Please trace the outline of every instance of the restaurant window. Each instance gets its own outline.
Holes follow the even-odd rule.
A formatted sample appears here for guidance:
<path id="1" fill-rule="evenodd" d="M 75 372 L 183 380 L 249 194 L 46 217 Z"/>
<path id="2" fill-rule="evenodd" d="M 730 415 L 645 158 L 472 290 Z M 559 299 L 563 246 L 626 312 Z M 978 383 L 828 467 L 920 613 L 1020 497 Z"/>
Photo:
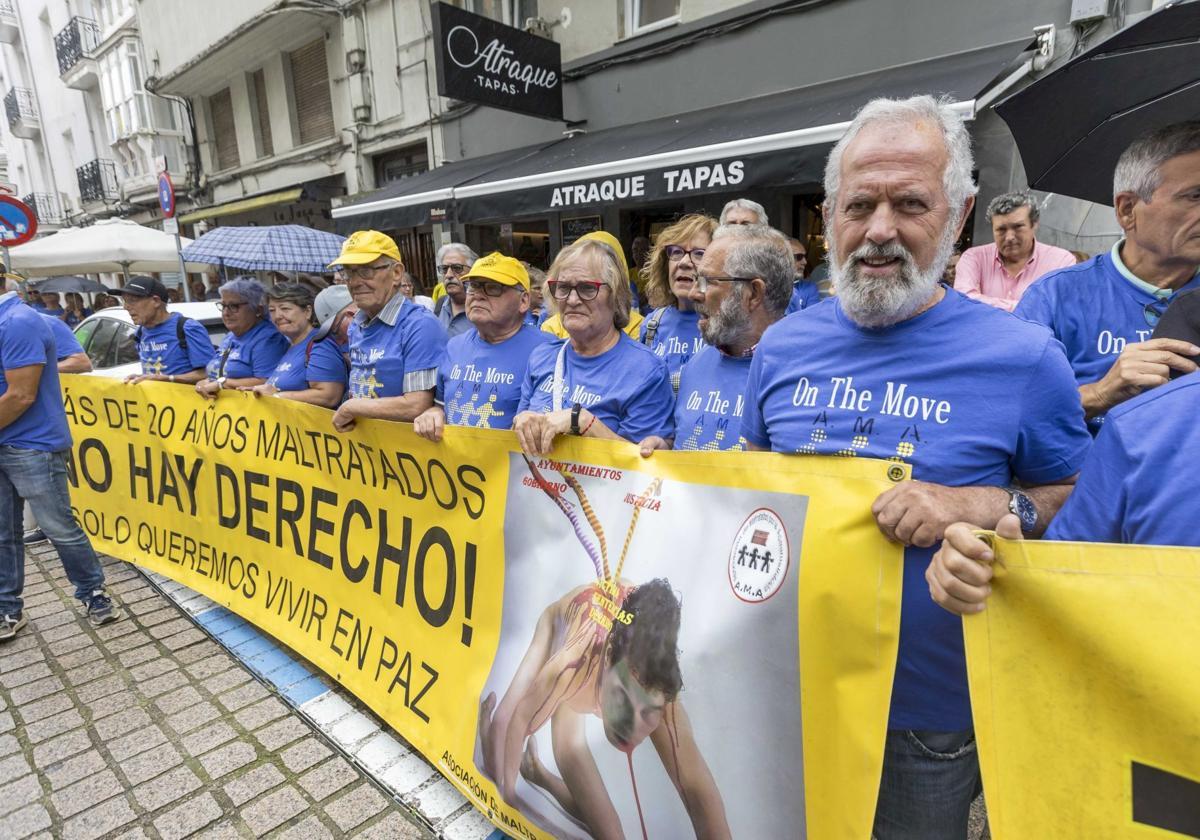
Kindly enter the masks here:
<path id="1" fill-rule="evenodd" d="M 264 70 L 260 68 L 249 75 L 249 88 L 253 130 L 256 152 L 259 158 L 268 157 L 274 154 L 273 143 Z"/>
<path id="2" fill-rule="evenodd" d="M 234 168 L 240 165 L 240 160 L 234 118 L 233 108 L 230 90 L 227 88 L 207 98 L 213 137 L 216 167 L 218 171 Z"/>
<path id="3" fill-rule="evenodd" d="M 674 24 L 679 21 L 679 0 L 625 0 L 625 9 L 626 35 L 630 37 Z"/>
<path id="4" fill-rule="evenodd" d="M 288 54 L 299 143 L 303 145 L 334 136 L 335 131 L 324 39 L 320 38 Z"/>

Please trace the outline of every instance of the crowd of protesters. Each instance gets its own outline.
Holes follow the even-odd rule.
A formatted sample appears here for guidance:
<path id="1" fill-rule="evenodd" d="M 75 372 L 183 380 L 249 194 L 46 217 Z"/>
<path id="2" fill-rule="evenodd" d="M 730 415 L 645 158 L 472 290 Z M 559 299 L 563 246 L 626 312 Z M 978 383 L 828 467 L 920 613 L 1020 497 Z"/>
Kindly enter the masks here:
<path id="1" fill-rule="evenodd" d="M 228 334 L 215 349 L 201 326 L 168 310 L 169 292 L 153 278 L 135 278 L 117 291 L 135 324 L 142 371 L 127 381 L 181 383 L 212 399 L 231 389 L 324 406 L 339 433 L 368 418 L 412 423 L 417 434 L 439 443 L 450 426 L 512 429 L 527 454 L 544 454 L 564 435 L 631 441 L 650 459 L 663 450 L 752 450 L 897 459 L 912 465 L 913 477 L 878 497 L 871 512 L 884 535 L 906 546 L 900 644 L 875 833 L 880 839 L 964 836 L 968 809 L 980 787 L 958 614 L 981 610 L 990 591 L 990 552 L 976 528 L 1024 538 L 1199 545 L 1200 532 L 1171 502 L 1200 490 L 1193 465 L 1200 460 L 1200 396 L 1197 326 L 1200 290 L 1200 122 L 1151 130 L 1128 146 L 1112 176 L 1115 211 L 1124 235 L 1110 251 L 1086 260 L 1037 240 L 1038 205 L 1026 192 L 999 195 L 986 207 L 995 241 L 957 254 L 954 246 L 975 203 L 972 147 L 961 117 L 931 97 L 866 104 L 829 155 L 824 178 L 828 262 L 806 280 L 806 245 L 772 228 L 762 205 L 732 200 L 717 219 L 692 214 L 634 245 L 632 266 L 614 235 L 596 231 L 562 248 L 545 275 L 514 258 L 450 243 L 437 252 L 440 302 L 418 298 L 395 241 L 376 230 L 353 233 L 333 266 L 339 283 L 316 293 L 298 283 L 265 286 L 245 276 L 214 287 Z M 81 315 L 79 302 L 43 295 L 38 316 L 9 291 L 0 301 L 0 355 L 7 382 L 0 404 L 0 510 L 17 511 L 25 498 L 60 554 L 90 616 L 101 622 L 114 616 L 94 557 L 69 514 L 63 465 L 69 437 L 59 401 L 56 363 L 80 363 L 78 350 L 63 356 L 46 321 Z M 16 519 L 0 531 L 0 639 L 21 630 L 21 555 Z"/>

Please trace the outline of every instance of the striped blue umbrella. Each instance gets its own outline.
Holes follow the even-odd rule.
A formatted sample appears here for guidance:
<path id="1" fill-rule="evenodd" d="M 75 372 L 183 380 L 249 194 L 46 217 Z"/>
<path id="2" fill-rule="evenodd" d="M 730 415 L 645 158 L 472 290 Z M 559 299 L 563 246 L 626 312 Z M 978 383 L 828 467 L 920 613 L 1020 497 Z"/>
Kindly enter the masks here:
<path id="1" fill-rule="evenodd" d="M 345 238 L 339 235 L 298 225 L 280 225 L 276 226 L 217 227 L 205 233 L 181 250 L 186 262 L 206 263 L 244 270 L 321 273 L 329 271 L 327 266 L 339 256 Z"/>

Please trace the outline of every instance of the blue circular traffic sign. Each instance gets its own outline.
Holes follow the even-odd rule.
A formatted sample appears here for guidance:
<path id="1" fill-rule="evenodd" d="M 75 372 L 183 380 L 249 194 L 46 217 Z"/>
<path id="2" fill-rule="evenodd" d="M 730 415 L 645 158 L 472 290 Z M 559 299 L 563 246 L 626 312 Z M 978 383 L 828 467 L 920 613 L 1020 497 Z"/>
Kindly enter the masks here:
<path id="1" fill-rule="evenodd" d="M 33 209 L 16 198 L 5 195 L 0 195 L 0 246 L 10 247 L 22 244 L 33 239 L 37 231 L 37 218 Z"/>
<path id="2" fill-rule="evenodd" d="M 158 197 L 160 205 L 165 217 L 170 218 L 174 216 L 175 212 L 175 195 L 172 183 L 168 173 L 164 172 L 159 175 L 158 182 Z"/>

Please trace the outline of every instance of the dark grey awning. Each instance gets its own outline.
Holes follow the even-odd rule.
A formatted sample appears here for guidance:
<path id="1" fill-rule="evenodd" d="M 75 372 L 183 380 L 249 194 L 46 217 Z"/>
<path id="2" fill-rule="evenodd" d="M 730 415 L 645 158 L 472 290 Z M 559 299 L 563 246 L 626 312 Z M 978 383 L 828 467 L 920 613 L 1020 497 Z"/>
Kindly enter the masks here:
<path id="1" fill-rule="evenodd" d="M 1014 59 L 1026 42 L 1013 42 L 661 119 L 608 129 L 442 167 L 333 211 L 340 228 L 383 227 L 409 227 L 417 209 L 435 202 L 459 221 L 499 220 L 550 212 L 595 209 L 617 201 L 625 205 L 757 187 L 820 183 L 827 150 L 840 137 L 852 116 L 866 101 L 879 96 L 902 97 L 923 92 L 949 97 L 968 118 L 974 115 L 974 100 Z M 450 168 L 445 178 L 433 186 L 432 177 Z"/>

